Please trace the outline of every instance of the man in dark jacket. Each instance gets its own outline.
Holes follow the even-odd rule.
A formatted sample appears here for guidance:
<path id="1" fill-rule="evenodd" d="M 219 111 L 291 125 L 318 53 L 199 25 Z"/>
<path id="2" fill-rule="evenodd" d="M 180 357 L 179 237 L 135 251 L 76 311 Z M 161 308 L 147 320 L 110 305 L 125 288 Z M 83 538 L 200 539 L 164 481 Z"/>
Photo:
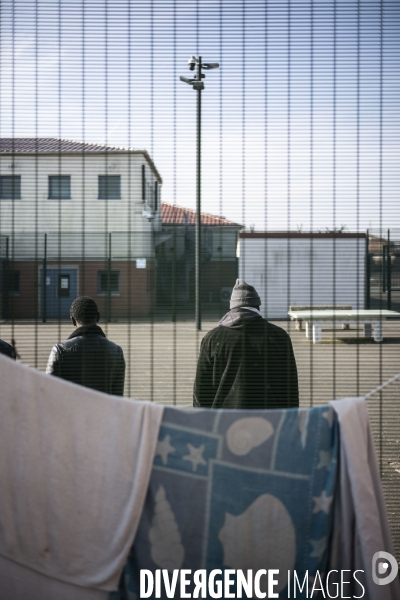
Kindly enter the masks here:
<path id="1" fill-rule="evenodd" d="M 0 339 L 0 353 L 10 357 L 11 358 L 16 359 L 16 352 L 13 346 L 4 341 Z"/>
<path id="2" fill-rule="evenodd" d="M 121 347 L 106 338 L 105 334 L 97 324 L 100 317 L 97 306 L 94 300 L 88 297 L 83 296 L 75 299 L 70 308 L 71 321 L 76 328 L 66 341 L 53 346 L 48 361 L 46 373 L 57 376 L 72 382 L 107 393 L 122 396 L 124 388 L 125 362 Z"/>
<path id="3" fill-rule="evenodd" d="M 230 304 L 231 309 L 221 320 L 218 326 L 206 334 L 202 341 L 194 388 L 193 405 L 199 407 L 245 409 L 283 408 L 298 407 L 299 403 L 297 370 L 290 337 L 283 329 L 270 323 L 264 319 L 259 311 L 261 301 L 255 289 L 243 281 L 238 279 L 232 293 Z"/>

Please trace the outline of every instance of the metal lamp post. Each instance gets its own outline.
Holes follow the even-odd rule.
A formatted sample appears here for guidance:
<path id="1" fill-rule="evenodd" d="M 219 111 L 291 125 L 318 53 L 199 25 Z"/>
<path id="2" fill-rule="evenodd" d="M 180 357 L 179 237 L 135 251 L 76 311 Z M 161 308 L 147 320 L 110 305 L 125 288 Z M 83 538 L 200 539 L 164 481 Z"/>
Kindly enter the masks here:
<path id="1" fill-rule="evenodd" d="M 201 305 L 200 300 L 201 278 L 201 91 L 205 88 L 202 79 L 206 78 L 201 69 L 210 70 L 219 67 L 219 63 L 202 63 L 202 56 L 191 56 L 188 61 L 189 68 L 192 72 L 196 69 L 196 73 L 193 78 L 188 78 L 181 76 L 180 80 L 192 86 L 197 93 L 197 128 L 196 151 L 196 211 L 195 234 L 195 310 L 196 330 L 201 331 Z"/>

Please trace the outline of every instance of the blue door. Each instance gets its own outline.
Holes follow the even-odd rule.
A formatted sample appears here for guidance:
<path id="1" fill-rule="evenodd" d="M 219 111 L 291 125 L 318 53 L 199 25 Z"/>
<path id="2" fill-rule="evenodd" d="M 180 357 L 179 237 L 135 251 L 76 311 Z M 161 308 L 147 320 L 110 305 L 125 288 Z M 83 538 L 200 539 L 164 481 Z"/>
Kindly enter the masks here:
<path id="1" fill-rule="evenodd" d="M 55 318 L 62 319 L 69 318 L 70 314 L 70 307 L 72 302 L 77 296 L 78 291 L 77 286 L 77 278 L 78 270 L 74 268 L 69 268 L 47 267 L 46 272 L 46 280 L 45 284 L 46 296 L 46 307 L 45 305 L 46 318 L 54 319 Z M 43 296 L 43 270 L 42 268 L 40 273 L 41 309 L 41 317 L 43 318 L 44 307 Z"/>

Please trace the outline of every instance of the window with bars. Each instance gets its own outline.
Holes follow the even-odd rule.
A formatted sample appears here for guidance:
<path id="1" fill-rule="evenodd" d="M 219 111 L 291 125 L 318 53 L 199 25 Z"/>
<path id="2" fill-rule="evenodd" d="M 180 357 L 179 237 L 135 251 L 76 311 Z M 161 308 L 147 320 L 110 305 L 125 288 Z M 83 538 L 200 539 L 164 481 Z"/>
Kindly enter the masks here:
<path id="1" fill-rule="evenodd" d="M 104 271 L 98 271 L 98 295 L 105 295 L 110 293 L 113 295 L 120 295 L 120 271 L 110 271 L 112 272 Z"/>

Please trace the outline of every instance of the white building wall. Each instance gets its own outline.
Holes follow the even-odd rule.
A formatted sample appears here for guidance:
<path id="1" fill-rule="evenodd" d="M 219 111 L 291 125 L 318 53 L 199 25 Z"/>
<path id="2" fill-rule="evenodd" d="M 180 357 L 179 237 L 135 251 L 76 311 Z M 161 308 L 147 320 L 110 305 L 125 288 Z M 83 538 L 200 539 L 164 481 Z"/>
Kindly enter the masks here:
<path id="1" fill-rule="evenodd" d="M 142 165 L 145 163 L 149 197 L 154 189 L 155 177 L 143 154 L 92 154 L 80 155 L 17 155 L 12 159 L 6 156 L 0 157 L 0 174 L 5 175 L 21 175 L 21 199 L 11 200 L 0 200 L 0 234 L 9 236 L 10 232 L 31 234 L 34 232 L 51 233 L 53 239 L 56 232 L 76 234 L 90 234 L 85 238 L 84 249 L 86 256 L 98 256 L 96 247 L 99 242 L 92 233 L 120 232 L 135 231 L 129 246 L 127 239 L 115 237 L 115 244 L 119 244 L 112 253 L 119 255 L 151 256 L 152 248 L 151 238 L 153 227 L 159 223 L 158 215 L 152 223 L 143 214 L 144 207 L 150 212 L 151 196 L 144 206 L 142 198 Z M 69 175 L 71 179 L 71 199 L 56 200 L 48 198 L 48 175 Z M 98 175 L 108 175 L 121 176 L 121 199 L 102 200 L 98 198 Z M 52 254 L 83 256 L 83 238 L 73 236 L 75 240 L 73 249 L 66 238 L 60 242 L 60 249 L 48 247 Z M 25 248 L 32 256 L 32 249 Z M 100 244 L 106 246 L 105 238 Z M 13 170 L 8 166 L 14 162 Z M 58 243 L 49 240 L 49 244 Z"/>
<path id="2" fill-rule="evenodd" d="M 365 238 L 330 238 L 291 238 L 240 238 L 239 277 L 255 287 L 259 294 L 262 302 L 261 311 L 264 317 L 271 319 L 286 318 L 290 305 L 328 305 L 349 304 L 354 308 L 364 308 L 365 278 Z"/>

